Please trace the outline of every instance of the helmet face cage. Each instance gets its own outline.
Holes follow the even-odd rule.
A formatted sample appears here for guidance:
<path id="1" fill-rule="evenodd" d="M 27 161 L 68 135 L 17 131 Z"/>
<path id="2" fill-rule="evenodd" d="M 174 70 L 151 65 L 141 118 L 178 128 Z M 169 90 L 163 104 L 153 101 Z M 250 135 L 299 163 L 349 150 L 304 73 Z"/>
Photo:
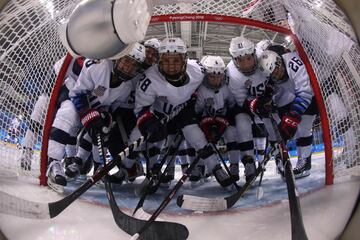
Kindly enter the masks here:
<path id="1" fill-rule="evenodd" d="M 186 54 L 180 53 L 162 53 L 163 54 L 160 54 L 159 64 L 158 62 L 159 67 L 159 71 L 163 74 L 167 81 L 175 83 L 175 82 L 179 82 L 183 80 L 186 74 L 187 56 Z"/>
<path id="2" fill-rule="evenodd" d="M 204 86 L 205 86 L 210 89 L 216 90 L 220 88 L 225 82 L 225 64 L 223 60 L 220 56 L 205 56 L 202 60 L 201 62 L 205 69 L 205 76 L 203 82 Z"/>
<path id="3" fill-rule="evenodd" d="M 151 66 L 158 63 L 159 57 L 158 49 L 157 51 L 155 48 L 145 46 L 147 47 L 145 47 L 146 57 L 144 63 L 145 63 L 150 66 Z"/>
<path id="4" fill-rule="evenodd" d="M 130 80 L 138 74 L 140 69 L 140 62 L 137 61 L 133 58 L 127 55 L 117 60 L 116 61 L 114 65 L 113 70 L 114 75 L 118 80 L 122 81 L 126 81 Z"/>
<path id="5" fill-rule="evenodd" d="M 146 40 L 144 43 L 145 48 L 146 56 L 144 63 L 144 64 L 148 66 L 148 67 L 153 65 L 157 63 L 159 59 L 159 54 L 158 50 L 160 46 L 160 41 L 156 38 L 153 38 Z"/>
<path id="6" fill-rule="evenodd" d="M 185 44 L 183 40 L 179 38 L 166 38 L 160 43 L 159 52 L 159 70 L 169 82 L 174 82 L 172 83 L 180 82 L 183 80 L 186 74 L 187 56 L 187 49 Z"/>
<path id="7" fill-rule="evenodd" d="M 235 65 L 241 73 L 242 72 L 245 76 L 249 76 L 253 74 L 254 74 L 257 68 L 258 63 L 257 58 L 255 54 L 249 54 L 251 55 L 239 56 L 233 59 Z"/>

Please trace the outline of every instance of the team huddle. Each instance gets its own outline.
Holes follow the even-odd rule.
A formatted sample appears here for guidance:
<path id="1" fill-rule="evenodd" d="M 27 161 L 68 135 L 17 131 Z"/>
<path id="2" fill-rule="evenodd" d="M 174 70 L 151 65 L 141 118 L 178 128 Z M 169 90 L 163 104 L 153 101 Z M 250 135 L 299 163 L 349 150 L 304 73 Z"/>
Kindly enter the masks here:
<path id="1" fill-rule="evenodd" d="M 305 66 L 298 54 L 268 40 L 263 40 L 256 44 L 242 36 L 231 39 L 229 50 L 232 60 L 226 65 L 221 56 L 205 56 L 199 61 L 188 58 L 186 45 L 181 38 L 167 38 L 161 41 L 153 37 L 142 44 L 136 43 L 128 54 L 116 60 L 98 60 L 79 58 L 71 60 L 57 105 L 58 109 L 52 126 L 48 149 L 48 185 L 58 191 L 66 185 L 68 180 L 88 173 L 93 167 L 95 171 L 104 165 L 98 151 L 99 138 L 111 156 L 115 156 L 125 149 L 129 144 L 143 135 L 147 141 L 118 165 L 118 171 L 110 175 L 110 182 L 120 185 L 124 180 L 132 181 L 146 172 L 147 178 L 162 175 L 161 181 L 165 184 L 170 182 L 174 179 L 176 163 L 180 164 L 183 173 L 196 158 L 197 164 L 188 179 L 195 184 L 212 175 L 222 187 L 226 187 L 240 180 L 239 163 L 243 164 L 245 181 L 252 181 L 255 175 L 256 162 L 262 160 L 268 147 L 275 160 L 279 174 L 284 175 L 282 162 L 272 121 L 276 121 L 283 141 L 296 138 L 298 158 L 296 166 L 293 170 L 296 177 L 309 176 L 311 167 L 312 128 L 317 112 L 315 98 Z M 36 136 L 31 127 L 37 124 L 43 112 L 36 110 L 36 106 L 48 101 L 48 96 L 41 95 L 31 116 L 31 124 L 26 134 L 21 161 L 21 167 L 26 170 L 32 168 L 29 160 L 32 153 L 32 146 L 36 140 Z M 228 155 L 229 165 L 222 166 L 221 154 Z M 178 113 L 164 124 L 163 118 L 180 109 Z M 222 154 L 218 150 L 218 142 L 224 142 L 226 147 Z M 144 171 L 141 159 L 146 159 L 146 171 Z"/>

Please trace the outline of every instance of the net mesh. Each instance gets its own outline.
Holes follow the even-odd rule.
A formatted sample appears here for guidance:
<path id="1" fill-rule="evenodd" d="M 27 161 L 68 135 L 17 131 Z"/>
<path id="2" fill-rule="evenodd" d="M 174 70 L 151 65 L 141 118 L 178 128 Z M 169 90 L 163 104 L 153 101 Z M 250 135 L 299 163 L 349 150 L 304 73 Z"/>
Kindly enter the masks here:
<path id="1" fill-rule="evenodd" d="M 234 20 L 224 17 L 236 17 L 243 23 L 259 29 L 266 28 L 296 35 L 315 73 L 323 102 L 327 115 L 332 145 L 333 159 L 327 163 L 333 170 L 335 177 L 347 176 L 353 174 L 360 175 L 359 145 L 360 131 L 359 120 L 360 74 L 360 50 L 353 31 L 344 14 L 332 1 L 308 0 L 286 0 L 282 1 L 272 0 L 205 0 L 200 1 L 188 0 L 180 1 L 154 0 L 155 7 L 152 22 L 162 22 L 167 15 L 166 21 L 206 21 L 205 15 L 213 16 L 212 21 L 229 22 Z M 67 53 L 61 44 L 57 32 L 60 23 L 69 16 L 79 1 L 73 0 L 11 0 L 2 10 L 0 14 L 0 137 L 2 143 L 0 149 L 0 169 L 13 170 L 18 173 L 39 177 L 46 172 L 40 170 L 40 155 L 43 139 L 44 126 L 52 121 L 45 122 L 46 114 L 49 108 L 49 101 L 56 79 L 56 74 L 53 65 Z M 229 41 L 230 39 L 219 39 L 219 41 Z"/>

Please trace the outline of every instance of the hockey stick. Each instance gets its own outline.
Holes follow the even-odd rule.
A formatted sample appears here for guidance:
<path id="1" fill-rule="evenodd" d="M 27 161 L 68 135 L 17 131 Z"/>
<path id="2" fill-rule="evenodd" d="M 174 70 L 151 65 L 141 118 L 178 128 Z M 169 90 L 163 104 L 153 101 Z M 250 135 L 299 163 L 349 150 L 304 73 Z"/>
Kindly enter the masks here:
<path id="1" fill-rule="evenodd" d="M 292 168 L 288 151 L 284 141 L 282 138 L 276 122 L 272 116 L 270 116 L 271 121 L 276 137 L 278 143 L 280 147 L 280 151 L 284 167 L 285 174 L 285 178 L 287 187 L 289 202 L 291 222 L 292 236 L 292 240 L 308 240 L 307 236 L 303 222 L 299 196 L 295 183 L 294 174 Z"/>
<path id="2" fill-rule="evenodd" d="M 147 174 L 145 178 L 142 183 L 141 183 L 139 188 L 135 189 L 135 194 L 139 196 L 142 196 L 144 193 L 143 189 L 144 190 L 149 186 L 150 182 L 149 178 L 147 177 L 149 174 L 149 161 L 147 158 Z M 184 108 L 190 104 L 194 104 L 196 100 L 196 94 L 193 94 L 190 99 L 177 107 L 172 111 L 170 115 L 174 117 L 183 110 Z M 162 164 L 161 167 L 163 164 L 162 162 Z"/>
<path id="3" fill-rule="evenodd" d="M 141 208 L 148 194 L 155 192 L 159 187 L 161 183 L 161 182 L 165 175 L 164 175 L 170 165 L 171 164 L 168 164 L 165 169 L 163 173 L 161 175 L 158 180 L 156 180 L 157 176 L 152 176 L 152 177 L 146 186 L 144 186 L 144 190 L 138 203 L 133 212 L 134 216 L 137 211 L 137 210 Z M 160 163 L 161 167 L 162 167 L 166 160 L 169 154 L 172 150 L 172 146 L 169 146 Z M 174 140 L 175 141 L 178 137 L 181 138 L 177 140 L 175 149 L 178 149 L 183 139 L 183 135 L 178 132 Z M 170 161 L 172 161 L 175 157 L 175 155 L 172 155 Z M 156 183 L 155 185 L 153 184 Z"/>
<path id="4" fill-rule="evenodd" d="M 178 223 L 158 221 L 156 221 L 151 224 L 152 225 L 147 227 L 146 231 L 143 232 L 140 239 L 153 240 L 166 240 L 170 239 L 179 240 L 184 240 L 188 238 L 189 232 L 187 228 L 183 225 Z M 115 221 L 119 228 L 131 235 L 134 235 L 148 223 L 148 221 L 140 219 L 135 218 L 125 214 L 118 207 L 111 187 L 106 175 L 105 180 L 105 186 L 107 193 L 107 198 L 108 198 L 113 215 Z"/>
<path id="5" fill-rule="evenodd" d="M 192 171 L 200 160 L 200 155 L 198 155 L 190 165 L 188 169 L 186 171 L 178 181 L 176 185 L 174 187 L 167 195 L 159 206 L 151 216 L 149 220 L 133 235 L 133 239 L 138 239 L 139 235 L 141 238 L 146 231 L 155 221 L 155 220 L 172 199 L 180 188 L 184 183 Z M 159 229 L 160 233 L 164 229 Z"/>
<path id="6" fill-rule="evenodd" d="M 97 182 L 101 179 L 113 168 L 120 162 L 130 154 L 144 142 L 144 136 L 141 137 L 128 146 L 128 147 L 121 152 L 111 161 L 102 168 L 91 177 L 78 188 L 69 195 L 62 199 L 54 202 L 46 203 L 41 203 L 27 200 L 16 197 L 0 191 L 0 199 L 2 200 L 0 206 L 0 212 L 12 215 L 29 218 L 39 219 L 54 218 L 69 206 L 73 202 Z M 176 116 L 187 105 L 187 101 L 186 103 L 177 108 L 170 114 L 161 119 L 161 124 L 166 124 L 170 120 Z"/>
<path id="7" fill-rule="evenodd" d="M 211 143 L 212 148 L 213 148 L 219 157 L 224 166 L 225 169 L 229 176 L 231 176 L 230 170 L 229 170 L 228 166 L 227 166 L 225 161 L 217 147 L 214 143 Z M 235 187 L 238 192 L 241 188 L 236 182 L 235 180 L 233 183 L 233 184 Z"/>
<path id="8" fill-rule="evenodd" d="M 142 238 L 151 240 L 160 239 L 164 240 L 167 239 L 177 239 L 179 240 L 186 239 L 189 233 L 187 228 L 181 224 L 169 222 L 158 222 L 152 227 L 156 229 L 154 230 L 150 228 L 146 231 L 146 235 Z M 124 213 L 119 209 L 115 199 L 109 178 L 108 171 L 104 178 L 106 193 L 113 216 L 114 219 L 119 228 L 124 229 L 124 222 L 128 223 L 129 225 L 133 225 L 133 227 L 140 226 L 140 227 L 146 223 L 146 220 L 142 220 L 129 216 Z M 100 134 L 98 134 L 97 137 L 99 157 L 101 161 L 105 164 L 106 162 L 104 149 L 102 140 Z M 132 228 L 126 228 L 123 230 L 130 230 L 126 233 L 133 234 Z M 166 231 L 156 231 L 157 228 L 166 229 Z"/>
<path id="9" fill-rule="evenodd" d="M 123 151 L 116 156 L 113 161 L 112 161 L 107 164 L 105 164 L 103 168 L 97 172 L 78 188 L 69 195 L 62 199 L 54 202 L 47 203 L 43 203 L 35 202 L 19 198 L 6 193 L 0 191 L 0 212 L 21 217 L 37 219 L 44 219 L 53 218 L 60 214 L 63 211 L 73 202 L 77 199 L 85 192 L 110 171 L 119 162 L 133 152 L 138 146 L 142 144 L 144 140 L 144 136 L 142 136 L 131 144 Z"/>
<path id="10" fill-rule="evenodd" d="M 256 192 L 256 197 L 258 200 L 262 198 L 263 196 L 263 188 L 261 186 L 262 181 L 264 173 L 264 171 L 262 171 L 259 182 Z"/>
<path id="11" fill-rule="evenodd" d="M 264 159 L 260 165 L 256 169 L 253 178 L 242 186 L 240 188 L 237 192 L 227 197 L 221 198 L 213 198 L 199 197 L 191 195 L 182 195 L 177 198 L 177 205 L 182 208 L 190 210 L 199 211 L 220 211 L 225 210 L 230 208 L 248 191 L 250 187 L 255 181 L 258 176 L 263 172 L 263 168 L 269 160 L 270 158 L 267 154 Z"/>

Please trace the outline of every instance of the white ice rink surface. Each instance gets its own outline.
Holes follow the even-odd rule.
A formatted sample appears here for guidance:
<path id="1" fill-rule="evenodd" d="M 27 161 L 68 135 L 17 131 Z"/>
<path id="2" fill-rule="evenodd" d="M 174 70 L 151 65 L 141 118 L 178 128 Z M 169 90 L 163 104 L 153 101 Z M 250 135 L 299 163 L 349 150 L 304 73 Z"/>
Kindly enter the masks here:
<path id="1" fill-rule="evenodd" d="M 275 176 L 270 162 L 266 172 L 268 177 L 263 186 L 265 193 L 261 204 L 255 204 L 254 189 L 231 210 L 215 213 L 193 213 L 189 211 L 181 210 L 172 202 L 160 217 L 165 220 L 178 222 L 186 225 L 190 232 L 189 239 L 196 240 L 200 239 L 213 240 L 229 239 L 233 240 L 282 239 L 291 239 L 291 229 L 288 203 L 286 199 L 286 186 L 281 180 L 268 180 Z M 7 238 L 11 240 L 68 240 L 127 239 L 131 237 L 116 226 L 111 211 L 107 205 L 104 190 L 95 187 L 81 199 L 76 201 L 57 217 L 49 220 L 33 220 L 0 214 L 0 228 Z M 350 215 L 360 188 L 360 179 L 355 179 L 330 186 L 319 186 L 318 176 L 322 173 L 316 173 L 316 165 L 323 166 L 320 160 L 313 165 L 314 173 L 308 178 L 297 181 L 301 194 L 301 204 L 304 222 L 309 239 L 322 240 L 335 239 L 343 229 Z M 24 198 L 40 202 L 49 202 L 57 200 L 63 197 L 46 188 L 20 181 L 12 181 L 0 179 L 0 190 L 5 191 Z M 130 187 L 123 186 L 123 191 L 116 194 L 118 202 L 125 212 L 130 214 L 130 210 L 136 205 L 138 198 L 132 198 L 129 189 L 133 188 L 129 183 Z M 163 198 L 162 194 L 157 197 L 150 197 L 149 202 L 144 204 L 145 209 L 154 210 Z M 196 194 L 197 190 L 191 188 L 185 184 L 182 189 L 187 193 Z M 221 196 L 226 196 L 232 193 L 219 191 Z M 312 190 L 308 188 L 313 181 L 315 186 Z M 125 192 L 125 198 L 119 196 Z M 280 188 L 271 185 L 282 185 Z M 212 187 L 212 181 L 208 185 Z M 277 196 L 282 196 L 280 200 Z"/>

